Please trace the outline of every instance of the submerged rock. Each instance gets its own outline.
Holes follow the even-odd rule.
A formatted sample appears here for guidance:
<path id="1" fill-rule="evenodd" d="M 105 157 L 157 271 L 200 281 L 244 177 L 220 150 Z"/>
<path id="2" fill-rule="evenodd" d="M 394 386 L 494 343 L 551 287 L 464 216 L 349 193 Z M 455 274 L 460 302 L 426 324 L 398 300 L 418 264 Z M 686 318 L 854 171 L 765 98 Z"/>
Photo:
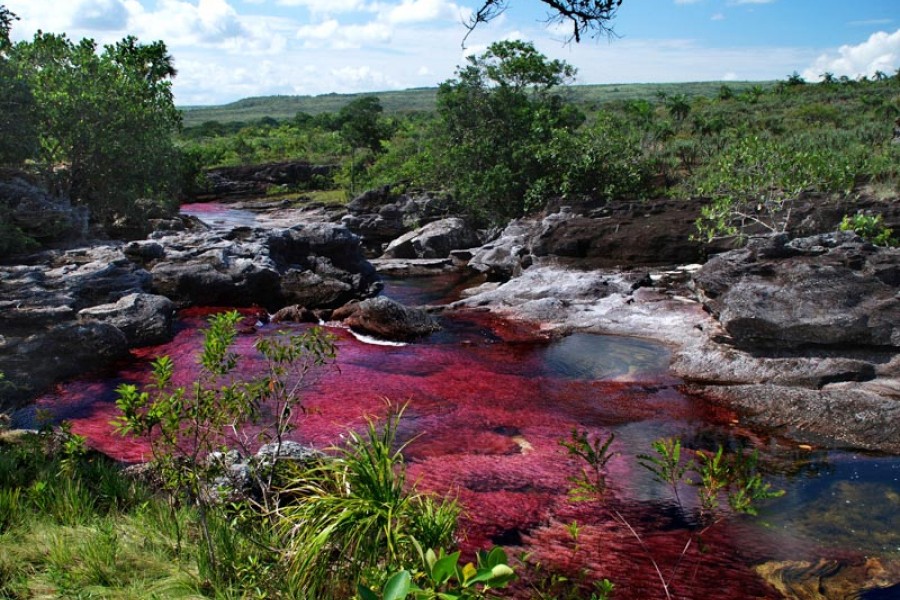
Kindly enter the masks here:
<path id="1" fill-rule="evenodd" d="M 814 563 L 807 561 L 775 561 L 762 564 L 755 568 L 756 572 L 785 598 L 797 600 L 820 600 L 862 598 L 895 598 L 900 592 L 900 562 L 869 558 L 864 561 L 854 564 L 822 559 Z M 885 595 L 880 595 L 878 590 L 883 590 Z M 873 595 L 866 594 L 869 590 Z"/>

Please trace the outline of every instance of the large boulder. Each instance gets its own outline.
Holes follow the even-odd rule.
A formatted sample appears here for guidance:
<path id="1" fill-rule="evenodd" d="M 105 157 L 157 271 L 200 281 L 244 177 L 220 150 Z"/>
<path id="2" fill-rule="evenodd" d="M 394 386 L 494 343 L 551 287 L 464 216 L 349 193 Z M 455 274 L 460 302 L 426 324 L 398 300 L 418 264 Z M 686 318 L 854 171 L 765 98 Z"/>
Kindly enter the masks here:
<path id="1" fill-rule="evenodd" d="M 429 334 L 441 328 L 433 317 L 421 309 L 405 306 L 389 298 L 381 296 L 351 303 L 334 311 L 332 319 L 343 320 L 346 325 L 357 331 L 383 339 L 405 341 Z"/>
<path id="2" fill-rule="evenodd" d="M 260 229 L 239 228 L 227 231 L 205 231 L 171 234 L 156 240 L 165 248 L 164 257 L 151 266 L 153 292 L 167 296 L 178 304 L 216 304 L 238 306 L 260 304 L 273 310 L 288 304 L 301 304 L 310 308 L 338 306 L 352 299 L 372 293 L 376 288 L 375 270 L 364 258 L 358 237 L 342 226 L 334 223 L 305 223 L 294 227 L 272 231 Z"/>
<path id="3" fill-rule="evenodd" d="M 414 231 L 407 233 L 391 242 L 385 250 L 382 258 L 404 259 L 425 258 L 447 258 L 453 250 L 470 248 L 479 244 L 480 240 L 478 232 L 467 223 L 463 218 L 452 217 L 432 222 Z"/>
<path id="4" fill-rule="evenodd" d="M 94 321 L 108 323 L 115 326 L 124 333 L 129 345 L 133 347 L 157 344 L 168 341 L 172 338 L 175 308 L 173 303 L 164 296 L 140 293 L 133 293 L 123 297 L 114 303 L 99 305 L 81 310 L 78 314 L 79 321 L 85 323 Z"/>
<path id="5" fill-rule="evenodd" d="M 704 265 L 694 278 L 704 305 L 717 319 L 738 346 L 748 348 L 788 349 L 809 346 L 840 347 L 900 347 L 900 249 L 878 248 L 850 232 L 839 232 L 791 240 L 785 234 L 753 239 L 745 248 L 719 255 Z"/>

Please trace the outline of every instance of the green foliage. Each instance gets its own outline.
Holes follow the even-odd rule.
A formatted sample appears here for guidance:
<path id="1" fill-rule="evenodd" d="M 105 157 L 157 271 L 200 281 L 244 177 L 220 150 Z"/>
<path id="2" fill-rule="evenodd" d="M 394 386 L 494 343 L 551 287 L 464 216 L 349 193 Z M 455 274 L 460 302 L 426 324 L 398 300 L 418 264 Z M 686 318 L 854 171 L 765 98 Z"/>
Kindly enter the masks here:
<path id="1" fill-rule="evenodd" d="M 211 483 L 221 466 L 207 458 L 213 451 L 224 450 L 228 432 L 257 417 L 259 407 L 264 403 L 273 410 L 274 418 L 273 431 L 263 430 L 262 439 L 276 444 L 272 461 L 253 472 L 261 490 L 266 511 L 272 511 L 277 505 L 277 498 L 270 497 L 275 470 L 284 437 L 291 429 L 294 410 L 300 405 L 299 391 L 309 370 L 333 361 L 335 354 L 333 339 L 316 328 L 302 335 L 258 340 L 256 347 L 265 359 L 268 371 L 261 378 L 245 381 L 237 377 L 238 355 L 232 350 L 237 334 L 236 325 L 241 317 L 236 311 L 213 315 L 206 330 L 200 357 L 201 375 L 190 387 L 173 386 L 174 364 L 168 356 L 154 360 L 151 381 L 146 391 L 140 391 L 132 384 L 123 384 L 117 390 L 118 397 L 116 404 L 123 414 L 114 421 L 121 433 L 145 437 L 151 445 L 153 468 L 174 499 L 182 499 L 198 507 L 198 519 L 207 546 L 201 567 L 216 581 L 230 572 L 217 556 L 217 548 L 224 548 L 232 555 L 234 550 L 225 539 L 216 539 L 216 532 Z"/>
<path id="2" fill-rule="evenodd" d="M 280 528 L 286 536 L 292 563 L 291 571 L 294 585 L 316 598 L 335 598 L 350 593 L 366 574 L 393 572 L 410 564 L 415 555 L 415 541 L 426 538 L 443 546 L 451 542 L 454 528 L 422 525 L 433 515 L 438 515 L 441 523 L 448 524 L 459 515 L 454 501 L 437 510 L 433 501 L 407 488 L 401 448 L 394 449 L 396 432 L 402 410 L 390 418 L 381 429 L 370 419 L 363 434 L 351 432 L 346 446 L 336 449 L 337 456 L 312 467 L 299 475 L 295 484 L 284 491 L 298 500 L 280 510 Z"/>
<path id="3" fill-rule="evenodd" d="M 678 486 L 683 480 L 687 471 L 693 465 L 689 460 L 686 464 L 682 461 L 681 442 L 679 438 L 666 438 L 652 441 L 652 448 L 655 454 L 642 454 L 637 456 L 639 464 L 652 473 L 655 480 L 670 487 L 675 498 L 680 502 Z"/>
<path id="4" fill-rule="evenodd" d="M 515 571 L 510 567 L 506 553 L 500 547 L 495 547 L 488 551 L 478 551 L 475 563 L 459 564 L 461 552 L 445 553 L 441 548 L 436 552 L 430 549 L 423 551 L 420 545 L 416 544 L 421 562 L 421 571 L 416 573 L 415 577 L 407 570 L 401 570 L 392 575 L 383 586 L 380 595 L 362 584 L 357 587 L 358 596 L 362 600 L 400 600 L 410 597 L 420 600 L 474 600 L 484 598 L 493 590 L 505 587 L 515 578 Z"/>
<path id="5" fill-rule="evenodd" d="M 710 199 L 697 223 L 698 232 L 704 238 L 710 240 L 720 237 L 743 236 L 749 231 L 782 232 L 789 227 L 793 205 L 804 191 L 812 190 L 848 192 L 852 188 L 857 170 L 854 157 L 812 144 L 788 144 L 757 136 L 747 136 L 730 145 L 701 172 L 693 186 L 698 194 Z"/>
<path id="6" fill-rule="evenodd" d="M 881 215 L 877 215 L 873 216 L 862 213 L 858 213 L 854 215 L 845 215 L 842 220 L 839 227 L 841 231 L 853 231 L 865 239 L 876 245 L 883 246 L 896 246 L 900 245 L 900 241 L 893 237 L 893 230 L 885 226 Z"/>
<path id="7" fill-rule="evenodd" d="M 438 92 L 438 134 L 440 154 L 436 158 L 437 179 L 447 179 L 455 189 L 458 199 L 473 213 L 495 223 L 520 216 L 530 207 L 527 198 L 538 193 L 532 186 L 549 172 L 538 156 L 540 150 L 547 146 L 558 132 L 576 128 L 584 118 L 550 91 L 575 75 L 575 69 L 560 61 L 549 61 L 528 42 L 507 41 L 494 43 L 481 55 L 468 57 L 468 64 L 457 71 L 457 78 L 443 83 Z"/>
<path id="8" fill-rule="evenodd" d="M 175 192 L 178 156 L 171 137 L 180 124 L 179 114 L 174 107 L 170 80 L 176 74 L 164 43 L 141 44 L 133 37 L 128 37 L 100 52 L 93 40 L 87 39 L 74 43 L 64 36 L 38 32 L 32 40 L 10 45 L 8 66 L 16 76 L 10 80 L 22 89 L 16 110 L 27 110 L 27 117 L 20 122 L 19 127 L 34 126 L 39 142 L 35 151 L 29 154 L 40 168 L 47 186 L 53 191 L 89 206 L 97 220 L 107 223 L 123 219 L 142 220 L 146 215 L 135 201 L 148 197 L 166 208 Z M 23 139 L 30 149 L 32 145 L 27 134 Z M 34 102 L 26 101 L 26 88 Z M 21 152 L 16 158 L 20 161 L 25 157 Z"/>
<path id="9" fill-rule="evenodd" d="M 587 431 L 579 431 L 574 427 L 568 440 L 560 440 L 559 444 L 565 448 L 569 456 L 580 459 L 586 464 L 579 475 L 569 479 L 575 487 L 570 490 L 570 494 L 574 500 L 579 501 L 595 500 L 602 496 L 606 489 L 605 472 L 606 465 L 616 455 L 609 450 L 615 438 L 614 434 L 610 434 L 605 440 L 601 436 L 591 441 Z"/>

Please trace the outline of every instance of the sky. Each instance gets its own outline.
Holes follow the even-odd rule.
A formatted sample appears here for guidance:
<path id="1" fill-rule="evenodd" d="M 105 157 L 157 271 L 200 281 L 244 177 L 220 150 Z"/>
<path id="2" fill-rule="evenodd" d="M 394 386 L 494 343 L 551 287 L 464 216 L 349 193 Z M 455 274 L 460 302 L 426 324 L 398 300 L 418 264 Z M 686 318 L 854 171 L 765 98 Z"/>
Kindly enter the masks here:
<path id="1" fill-rule="evenodd" d="M 467 55 L 481 52 L 493 41 L 512 39 L 530 40 L 545 56 L 564 60 L 579 69 L 576 83 L 593 84 L 784 79 L 796 71 L 812 82 L 825 72 L 856 77 L 882 71 L 892 75 L 900 66 L 900 0 L 624 0 L 612 25 L 616 35 L 567 44 L 570 27 L 546 25 L 546 6 L 538 0 L 510 0 L 510 9 L 489 24 L 479 26 L 463 44 L 466 30 L 462 23 L 479 7 L 477 0 L 0 0 L 19 17 L 12 30 L 14 40 L 30 39 L 37 30 L 66 34 L 73 40 L 89 37 L 104 45 L 134 34 L 142 41 L 164 40 L 179 72 L 173 85 L 177 105 L 217 105 L 252 96 L 371 92 L 433 86 L 452 77 Z"/>

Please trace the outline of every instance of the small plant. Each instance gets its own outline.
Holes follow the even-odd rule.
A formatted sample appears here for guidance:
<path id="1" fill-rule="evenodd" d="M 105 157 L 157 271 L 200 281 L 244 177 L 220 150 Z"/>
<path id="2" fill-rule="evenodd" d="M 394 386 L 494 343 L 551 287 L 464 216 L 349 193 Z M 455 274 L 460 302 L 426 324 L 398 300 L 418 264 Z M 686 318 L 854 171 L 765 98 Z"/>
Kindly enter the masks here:
<path id="1" fill-rule="evenodd" d="M 434 551 L 430 549 L 423 552 L 421 546 L 416 546 L 420 556 L 422 572 L 417 574 L 418 581 L 414 581 L 412 574 L 406 570 L 402 570 L 391 576 L 385 584 L 380 595 L 363 585 L 358 585 L 358 593 L 361 600 L 400 600 L 410 596 L 418 600 L 474 600 L 484 598 L 492 590 L 505 587 L 515 578 L 515 571 L 510 567 L 506 553 L 499 547 L 477 553 L 476 563 L 459 564 L 460 552 L 446 553 L 442 550 Z"/>
<path id="2" fill-rule="evenodd" d="M 591 441 L 587 431 L 580 431 L 573 429 L 568 440 L 560 440 L 559 444 L 565 448 L 570 456 L 582 459 L 586 464 L 579 475 L 568 479 L 576 486 L 570 490 L 570 494 L 574 500 L 581 501 L 594 500 L 603 495 L 606 488 L 605 471 L 606 465 L 616 455 L 609 450 L 615 438 L 614 434 L 610 434 L 606 439 L 598 437 Z"/>
<path id="3" fill-rule="evenodd" d="M 366 574 L 401 571 L 414 560 L 419 539 L 427 539 L 440 548 L 452 542 L 458 511 L 455 501 L 439 502 L 417 493 L 406 486 L 402 446 L 395 448 L 395 437 L 402 409 L 392 414 L 381 428 L 370 419 L 363 434 L 350 432 L 347 446 L 335 449 L 337 456 L 326 459 L 298 474 L 295 485 L 283 491 L 297 500 L 279 510 L 279 526 L 289 547 L 290 569 L 296 586 L 317 599 L 348 596 Z"/>
<path id="4" fill-rule="evenodd" d="M 898 240 L 893 237 L 893 230 L 885 226 L 881 215 L 877 215 L 873 216 L 862 213 L 858 213 L 854 215 L 845 215 L 842 220 L 839 226 L 841 231 L 852 231 L 856 233 L 861 237 L 878 246 L 898 246 Z"/>
<path id="5" fill-rule="evenodd" d="M 679 485 L 684 479 L 685 472 L 693 466 L 691 462 L 683 463 L 681 452 L 681 441 L 677 438 L 657 439 L 651 444 L 655 454 L 642 454 L 637 456 L 639 464 L 653 474 L 655 480 L 670 487 L 675 498 L 680 507 L 681 501 L 678 489 Z"/>

